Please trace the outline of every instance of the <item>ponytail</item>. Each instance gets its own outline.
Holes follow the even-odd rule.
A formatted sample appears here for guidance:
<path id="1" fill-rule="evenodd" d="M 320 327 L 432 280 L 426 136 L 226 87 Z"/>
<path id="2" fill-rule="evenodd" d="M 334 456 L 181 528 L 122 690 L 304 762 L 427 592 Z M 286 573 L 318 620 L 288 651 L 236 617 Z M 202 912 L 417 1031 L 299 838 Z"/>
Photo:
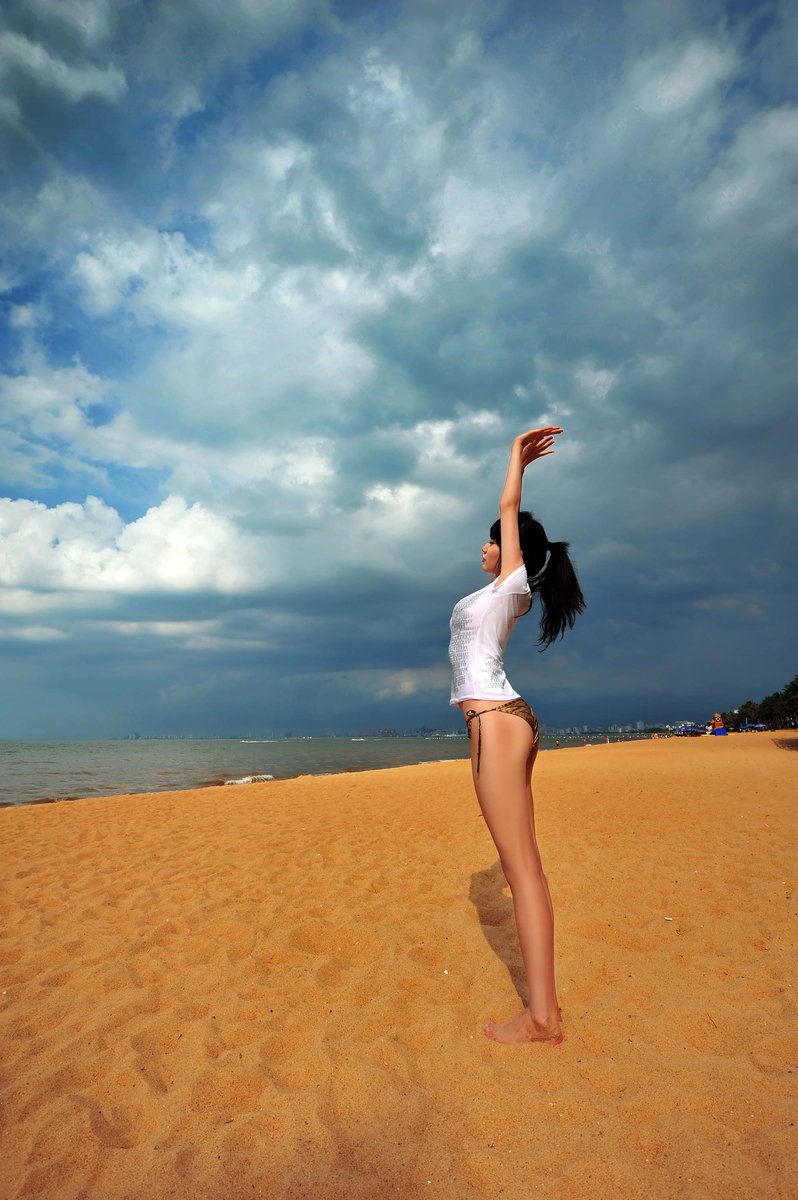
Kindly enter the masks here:
<path id="1" fill-rule="evenodd" d="M 554 641 L 563 636 L 566 628 L 572 628 L 578 615 L 584 612 L 585 602 L 568 550 L 570 544 L 566 542 L 549 543 L 549 559 L 543 571 L 535 578 L 529 580 L 531 595 L 539 594 L 542 608 L 539 643 L 541 651 L 549 647 Z"/>
<path id="2" fill-rule="evenodd" d="M 563 635 L 566 629 L 573 627 L 576 617 L 585 610 L 585 601 L 568 551 L 569 542 L 550 543 L 543 527 L 530 512 L 523 511 L 518 514 L 519 540 L 531 594 L 530 610 L 536 594 L 540 597 L 542 612 L 538 642 L 542 651 Z M 501 521 L 497 520 L 490 528 L 490 538 L 501 547 Z"/>

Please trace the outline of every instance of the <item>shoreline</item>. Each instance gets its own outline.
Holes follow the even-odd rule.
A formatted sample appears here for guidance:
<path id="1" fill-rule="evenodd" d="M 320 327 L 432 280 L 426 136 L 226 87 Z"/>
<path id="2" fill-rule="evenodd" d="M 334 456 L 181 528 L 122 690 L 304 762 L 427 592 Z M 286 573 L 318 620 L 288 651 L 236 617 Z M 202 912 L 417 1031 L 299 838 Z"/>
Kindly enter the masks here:
<path id="1" fill-rule="evenodd" d="M 397 762 L 342 762 L 316 770 L 287 770 L 279 764 L 267 763 L 274 769 L 260 771 L 245 757 L 237 765 L 241 775 L 231 777 L 229 773 L 220 771 L 206 778 L 188 778 L 154 787 L 150 779 L 144 786 L 125 786 L 123 781 L 97 785 L 94 790 L 81 791 L 76 785 L 68 794 L 45 791 L 38 795 L 28 791 L 22 799 L 4 798 L 0 789 L 0 811 L 31 805 L 47 805 L 102 797 L 111 798 L 124 795 L 160 794 L 220 787 L 251 787 L 254 783 L 283 781 L 298 778 L 321 778 L 331 775 L 344 775 L 433 763 L 468 760 L 468 744 L 465 737 L 456 739 L 424 738 L 415 739 L 372 739 L 376 742 L 398 743 L 402 749 L 415 740 L 433 742 L 441 740 L 449 746 L 456 740 L 459 753 L 441 758 L 413 758 Z M 583 740 L 583 735 L 564 736 L 560 745 L 540 745 L 540 755 L 555 749 L 559 752 L 596 746 L 646 743 L 651 740 L 670 741 L 674 738 L 631 733 L 627 735 L 617 735 L 608 743 L 596 735 L 594 740 Z M 172 746 L 176 743 L 172 739 L 137 741 L 112 739 L 104 742 L 72 743 L 79 746 L 120 746 L 124 748 L 141 745 Z M 289 749 L 307 739 L 285 739 L 275 742 L 261 743 Z M 67 777 L 72 773 L 86 774 L 87 763 L 79 762 L 71 769 L 63 768 Z M 336 743 L 336 752 L 349 745 L 352 738 L 328 739 Z M 29 746 L 58 747 L 63 743 L 45 741 L 24 743 Z M 117 773 L 123 774 L 141 770 L 140 763 L 131 763 L 130 768 L 121 767 Z M 200 745 L 214 747 L 220 745 L 220 739 L 200 739 Z M 173 769 L 159 773 L 189 774 L 190 768 L 186 766 L 181 770 L 168 764 Z M 230 740 L 229 745 L 235 748 L 249 743 Z M 188 738 L 177 743 L 183 747 L 195 744 Z M 6 796 L 14 791 L 14 784 L 6 784 Z M 47 774 L 56 774 L 48 766 Z M 316 739 L 317 745 L 327 739 Z M 27 786 L 19 783 L 21 791 Z M 787 737 L 791 731 L 783 731 Z"/>
<path id="2" fill-rule="evenodd" d="M 0 748 L 0 805 L 4 808 L 93 797 L 162 792 L 244 784 L 244 780 L 268 781 L 309 774 L 318 775 L 361 770 L 429 760 L 432 755 L 445 761 L 467 756 L 467 743 L 458 739 L 456 745 L 423 739 L 410 739 L 354 746 L 349 739 L 288 740 L 258 744 L 213 740 L 202 741 L 119 741 L 68 743 L 43 742 Z"/>
<path id="3" fill-rule="evenodd" d="M 793 984 L 795 761 L 766 736 L 613 743 L 612 753 L 543 755 L 535 772 L 536 820 L 557 919 L 558 972 L 567 1038 L 561 1047 L 500 1047 L 481 1035 L 483 1021 L 519 1010 L 523 985 L 509 894 L 473 793 L 467 759 L 199 790 L 88 797 L 85 804 L 20 805 L 1 815 L 0 1044 L 5 1200 L 54 1195 L 114 1200 L 256 1195 L 371 1200 L 376 1193 L 461 1200 L 466 1195 L 526 1200 L 535 1181 L 553 1200 L 602 1200 L 611 1195 L 737 1200 L 790 1200 L 798 1189 L 794 1115 L 797 1044 Z"/>

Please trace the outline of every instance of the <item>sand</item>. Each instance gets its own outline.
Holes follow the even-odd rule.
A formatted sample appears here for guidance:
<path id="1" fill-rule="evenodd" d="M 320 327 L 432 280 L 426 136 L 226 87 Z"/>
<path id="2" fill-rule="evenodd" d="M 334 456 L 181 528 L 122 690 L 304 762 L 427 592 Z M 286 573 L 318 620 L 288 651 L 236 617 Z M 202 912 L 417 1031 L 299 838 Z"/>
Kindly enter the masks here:
<path id="1" fill-rule="evenodd" d="M 798 1195 L 796 1140 L 795 865 L 796 735 L 765 734 L 582 747 L 541 754 L 535 780 L 539 838 L 556 905 L 560 994 L 567 1040 L 560 1046 L 501 1047 L 482 1036 L 482 1022 L 518 1012 L 523 981 L 508 895 L 463 762 L 168 794 L 93 799 L 0 811 L 0 1055 L 0 1196 L 78 1200 L 267 1197 L 282 1200 L 384 1197 L 465 1198 L 786 1198 Z"/>

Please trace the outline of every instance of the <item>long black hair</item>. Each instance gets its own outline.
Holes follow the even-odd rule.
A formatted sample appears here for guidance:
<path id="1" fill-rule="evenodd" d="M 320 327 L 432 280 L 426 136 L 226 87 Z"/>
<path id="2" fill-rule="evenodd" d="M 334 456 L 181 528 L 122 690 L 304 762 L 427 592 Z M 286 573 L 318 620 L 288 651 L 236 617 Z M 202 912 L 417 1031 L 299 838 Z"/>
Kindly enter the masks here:
<path id="1" fill-rule="evenodd" d="M 532 597 L 530 609 L 536 595 L 540 597 L 542 611 L 540 627 L 539 645 L 543 651 L 575 624 L 576 616 L 585 611 L 585 601 L 569 553 L 569 542 L 550 543 L 543 527 L 530 512 L 521 511 L 518 515 L 520 545 Z M 490 539 L 501 547 L 501 523 L 498 519 L 490 528 Z"/>

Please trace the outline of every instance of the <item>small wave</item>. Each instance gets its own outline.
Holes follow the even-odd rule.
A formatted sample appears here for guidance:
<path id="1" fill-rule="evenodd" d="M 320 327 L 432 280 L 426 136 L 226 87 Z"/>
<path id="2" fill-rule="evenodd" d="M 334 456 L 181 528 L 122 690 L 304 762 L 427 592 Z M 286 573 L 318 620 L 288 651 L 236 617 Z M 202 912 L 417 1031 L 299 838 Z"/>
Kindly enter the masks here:
<path id="1" fill-rule="evenodd" d="M 249 775 L 236 779 L 230 779 L 225 781 L 225 786 L 238 785 L 273 780 L 274 776 L 270 774 L 258 774 L 254 775 Z"/>

